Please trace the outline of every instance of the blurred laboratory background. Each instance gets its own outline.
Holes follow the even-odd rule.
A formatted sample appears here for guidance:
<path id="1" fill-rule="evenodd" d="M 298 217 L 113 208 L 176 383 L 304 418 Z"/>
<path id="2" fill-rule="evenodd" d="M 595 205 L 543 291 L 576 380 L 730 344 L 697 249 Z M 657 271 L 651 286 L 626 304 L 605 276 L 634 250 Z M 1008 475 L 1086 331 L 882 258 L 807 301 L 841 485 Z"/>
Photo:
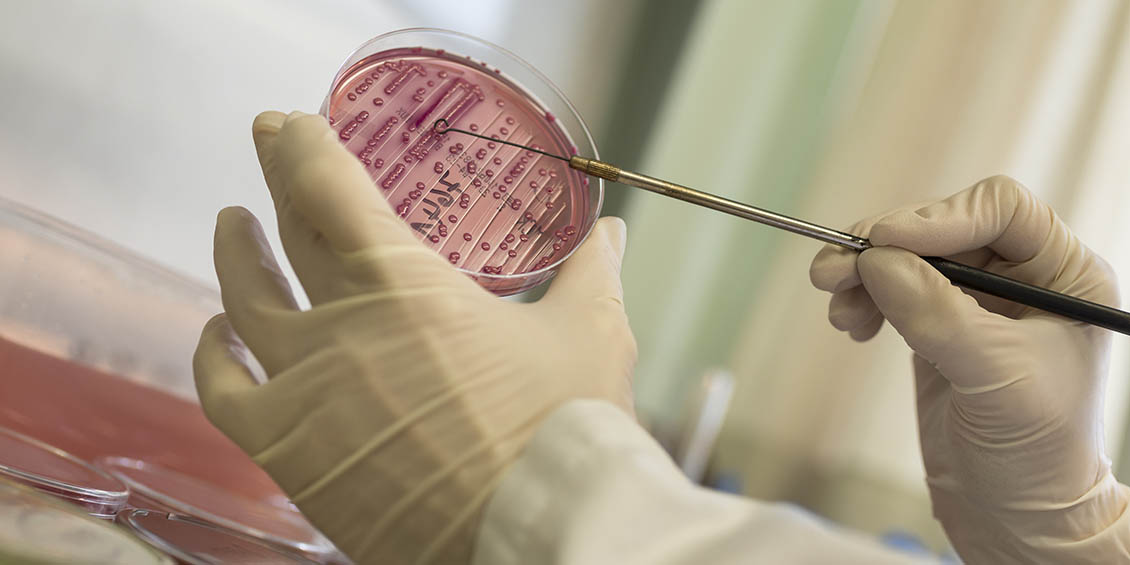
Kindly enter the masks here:
<path id="1" fill-rule="evenodd" d="M 200 293 L 216 287 L 211 260 L 212 223 L 220 207 L 243 204 L 271 226 L 274 215 L 251 144 L 250 121 L 262 109 L 317 111 L 342 60 L 363 41 L 391 30 L 418 26 L 454 29 L 497 43 L 531 62 L 563 90 L 587 121 L 603 157 L 617 164 L 773 210 L 838 227 L 890 208 L 947 195 L 995 173 L 1012 175 L 1051 203 L 1090 246 L 1112 263 L 1130 297 L 1130 223 L 1117 220 L 1130 210 L 1130 2 L 1108 1 L 691 0 L 550 1 L 512 0 L 239 0 L 71 2 L 3 0 L 0 22 L 0 196 L 96 234 L 109 246 L 199 281 Z M 761 498 L 792 501 L 844 525 L 878 534 L 904 532 L 939 550 L 946 542 L 931 516 L 919 457 L 909 351 L 889 327 L 868 344 L 856 344 L 825 322 L 827 296 L 808 285 L 808 265 L 819 244 L 706 210 L 610 184 L 604 213 L 624 216 L 630 229 L 623 289 L 641 355 L 635 383 L 641 419 L 670 445 L 684 440 L 691 421 L 701 422 L 703 376 L 732 375 L 732 399 L 707 402 L 726 416 L 697 436 L 714 450 L 692 449 L 705 482 Z M 1130 481 L 1128 338 L 1118 335 L 1106 401 L 1108 448 L 1123 482 Z M 185 331 L 185 367 L 195 335 Z"/>

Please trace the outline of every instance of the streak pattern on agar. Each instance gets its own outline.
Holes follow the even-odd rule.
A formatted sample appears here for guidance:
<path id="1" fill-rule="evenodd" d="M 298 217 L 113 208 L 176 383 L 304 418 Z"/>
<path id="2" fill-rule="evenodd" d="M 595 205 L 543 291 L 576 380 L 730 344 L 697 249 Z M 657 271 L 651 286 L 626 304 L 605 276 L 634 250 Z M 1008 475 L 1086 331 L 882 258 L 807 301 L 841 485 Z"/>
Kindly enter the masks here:
<path id="1" fill-rule="evenodd" d="M 484 64 L 436 50 L 415 48 L 384 51 L 364 58 L 342 73 L 331 94 L 327 115 L 342 143 L 359 158 L 381 191 L 422 241 L 462 270 L 489 275 L 525 274 L 548 266 L 570 253 L 580 239 L 553 234 L 587 232 L 590 211 L 589 189 L 582 176 L 561 163 L 531 152 L 454 133 L 438 133 L 429 126 L 441 117 L 454 127 L 465 127 L 492 137 L 566 154 L 573 144 L 554 119 L 521 90 Z M 388 96 L 372 97 L 370 89 Z M 381 168 L 386 161 L 396 166 Z M 463 237 L 447 237 L 458 232 Z"/>

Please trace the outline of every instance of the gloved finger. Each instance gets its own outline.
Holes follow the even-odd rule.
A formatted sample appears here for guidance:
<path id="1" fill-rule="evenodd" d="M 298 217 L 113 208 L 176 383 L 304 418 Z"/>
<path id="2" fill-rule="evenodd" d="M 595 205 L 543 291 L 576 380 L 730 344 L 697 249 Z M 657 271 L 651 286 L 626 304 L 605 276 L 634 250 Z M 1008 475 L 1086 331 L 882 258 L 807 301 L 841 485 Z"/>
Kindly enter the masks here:
<path id="1" fill-rule="evenodd" d="M 198 396 L 205 414 L 214 425 L 242 446 L 239 429 L 247 429 L 239 422 L 244 411 L 241 406 L 242 400 L 257 389 L 258 385 L 249 366 L 248 357 L 249 353 L 223 313 L 215 316 L 205 324 L 193 358 L 194 377 Z"/>
<path id="2" fill-rule="evenodd" d="M 809 276 L 813 286 L 820 290 L 833 293 L 856 286 L 861 284 L 856 267 L 857 252 L 836 245 L 826 244 L 815 256 L 810 266 Z"/>
<path id="3" fill-rule="evenodd" d="M 836 245 L 828 244 L 823 247 L 814 258 L 810 266 L 810 280 L 817 289 L 829 292 L 836 292 L 861 284 L 855 262 L 857 256 L 857 252 Z M 870 238 L 873 227 L 879 222 L 890 216 L 911 210 L 922 208 L 926 203 L 918 203 L 901 207 L 861 220 L 846 228 L 844 232 L 866 238 Z"/>
<path id="4" fill-rule="evenodd" d="M 623 291 L 620 277 L 622 260 L 626 242 L 626 226 L 621 218 L 605 217 L 598 221 L 587 239 L 561 267 L 543 300 L 551 304 L 582 305 L 587 302 L 596 304 L 610 302 L 623 306 Z"/>
<path id="5" fill-rule="evenodd" d="M 1006 327 L 1017 322 L 981 309 L 974 298 L 963 292 L 922 259 L 909 251 L 892 247 L 877 247 L 861 252 L 858 265 L 863 284 L 881 313 L 900 334 L 911 348 L 924 358 L 935 364 L 956 363 L 970 367 L 983 367 L 992 360 L 980 358 L 994 348 L 987 341 L 1000 336 L 1016 335 Z M 943 371 L 956 385 L 974 387 L 984 384 L 976 381 L 979 375 L 990 373 L 985 371 Z"/>
<path id="6" fill-rule="evenodd" d="M 827 244 L 820 249 L 810 265 L 810 280 L 817 289 L 832 293 L 847 289 L 861 284 L 855 264 L 858 252 L 837 245 Z M 876 217 L 854 223 L 844 231 L 862 237 L 867 237 L 871 224 L 880 219 Z"/>
<path id="7" fill-rule="evenodd" d="M 280 238 L 286 253 L 312 304 L 317 305 L 339 298 L 347 294 L 339 287 L 348 282 L 335 254 L 329 247 L 324 236 L 310 224 L 309 220 L 301 215 L 287 195 L 281 188 L 282 182 L 272 180 L 277 174 L 275 161 L 274 142 L 288 116 L 280 112 L 268 111 L 258 115 L 253 123 L 252 131 L 260 163 L 275 205 Z"/>
<path id="8" fill-rule="evenodd" d="M 951 197 L 913 212 L 896 214 L 883 219 L 872 228 L 871 240 L 874 244 L 898 246 L 920 254 L 948 256 L 987 246 L 1004 261 L 987 261 L 994 272 L 1064 293 L 1104 303 L 1117 299 L 1117 285 L 1114 277 L 1099 258 L 1078 240 L 1052 210 L 1016 181 L 1003 175 L 986 179 Z M 1038 311 L 1023 309 L 1029 315 L 1047 315 Z"/>
<path id="9" fill-rule="evenodd" d="M 421 245 L 410 232 L 408 227 L 393 211 L 360 163 L 339 141 L 337 135 L 322 116 L 294 112 L 287 117 L 274 136 L 270 138 L 269 123 L 278 123 L 274 114 L 264 117 L 265 126 L 256 128 L 256 141 L 267 182 L 277 206 L 292 205 L 298 214 L 307 220 L 312 228 L 325 236 L 334 249 L 346 253 L 381 245 Z"/>
<path id="10" fill-rule="evenodd" d="M 273 154 L 271 144 L 286 121 L 288 115 L 277 111 L 264 111 L 256 116 L 252 125 L 252 136 L 262 165 L 266 168 L 265 160 L 269 160 Z"/>
<path id="11" fill-rule="evenodd" d="M 289 365 L 298 348 L 296 344 L 279 343 L 283 336 L 278 330 L 282 317 L 299 312 L 299 308 L 286 278 L 280 269 L 260 224 L 253 214 L 241 207 L 224 208 L 218 215 L 214 239 L 214 261 L 221 289 L 221 296 L 227 316 L 231 324 L 260 361 L 270 376 Z"/>
<path id="12" fill-rule="evenodd" d="M 810 266 L 810 280 L 817 289 L 835 293 L 861 284 L 856 266 L 858 252 L 837 245 L 827 244 L 815 256 Z M 887 212 L 854 223 L 843 231 L 847 233 L 867 238 L 873 225 L 880 220 L 893 212 Z"/>
<path id="13" fill-rule="evenodd" d="M 875 246 L 897 246 L 925 256 L 949 256 L 987 246 L 1007 261 L 1022 262 L 1032 259 L 1048 241 L 1052 230 L 1062 225 L 1051 209 L 1015 180 L 1005 176 L 995 176 L 983 180 L 957 194 L 914 211 L 905 211 L 887 216 L 872 226 L 870 239 Z"/>
<path id="14" fill-rule="evenodd" d="M 874 337 L 881 329 L 885 320 L 884 316 L 876 310 L 875 315 L 868 321 L 861 325 L 854 328 L 849 331 L 849 335 L 854 341 L 861 342 L 867 341 Z"/>
<path id="15" fill-rule="evenodd" d="M 851 331 L 870 322 L 880 312 L 863 286 L 856 286 L 843 291 L 834 293 L 829 303 L 829 309 L 828 318 L 833 327 L 841 331 Z"/>

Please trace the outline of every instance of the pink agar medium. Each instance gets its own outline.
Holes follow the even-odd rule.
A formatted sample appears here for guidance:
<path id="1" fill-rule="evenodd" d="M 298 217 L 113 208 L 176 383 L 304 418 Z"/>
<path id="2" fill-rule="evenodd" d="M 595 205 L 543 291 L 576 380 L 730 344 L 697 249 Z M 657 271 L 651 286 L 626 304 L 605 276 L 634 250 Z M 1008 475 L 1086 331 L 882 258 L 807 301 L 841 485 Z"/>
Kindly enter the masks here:
<path id="1" fill-rule="evenodd" d="M 360 160 L 386 198 L 422 242 L 462 270 L 478 275 L 480 285 L 503 294 L 525 289 L 512 283 L 491 284 L 492 276 L 522 275 L 550 267 L 573 251 L 582 238 L 558 239 L 554 232 L 586 233 L 592 214 L 589 188 L 581 174 L 568 168 L 566 163 L 529 151 L 456 133 L 439 134 L 432 127 L 442 117 L 452 126 L 562 155 L 572 154 L 573 143 L 554 117 L 521 88 L 483 64 L 439 50 L 405 47 L 379 52 L 362 59 L 340 74 L 329 97 L 327 117 L 344 145 Z"/>

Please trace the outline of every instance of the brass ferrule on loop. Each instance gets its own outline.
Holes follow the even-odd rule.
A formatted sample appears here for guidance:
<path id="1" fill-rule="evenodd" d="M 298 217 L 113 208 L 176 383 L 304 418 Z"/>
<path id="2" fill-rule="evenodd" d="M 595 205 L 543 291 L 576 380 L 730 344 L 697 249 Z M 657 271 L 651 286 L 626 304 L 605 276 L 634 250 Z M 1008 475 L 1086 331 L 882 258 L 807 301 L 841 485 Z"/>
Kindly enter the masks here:
<path id="1" fill-rule="evenodd" d="M 574 156 L 569 159 L 569 167 L 590 175 L 613 182 L 617 182 L 620 178 L 621 172 L 619 168 L 604 162 L 585 158 L 578 156 Z"/>

